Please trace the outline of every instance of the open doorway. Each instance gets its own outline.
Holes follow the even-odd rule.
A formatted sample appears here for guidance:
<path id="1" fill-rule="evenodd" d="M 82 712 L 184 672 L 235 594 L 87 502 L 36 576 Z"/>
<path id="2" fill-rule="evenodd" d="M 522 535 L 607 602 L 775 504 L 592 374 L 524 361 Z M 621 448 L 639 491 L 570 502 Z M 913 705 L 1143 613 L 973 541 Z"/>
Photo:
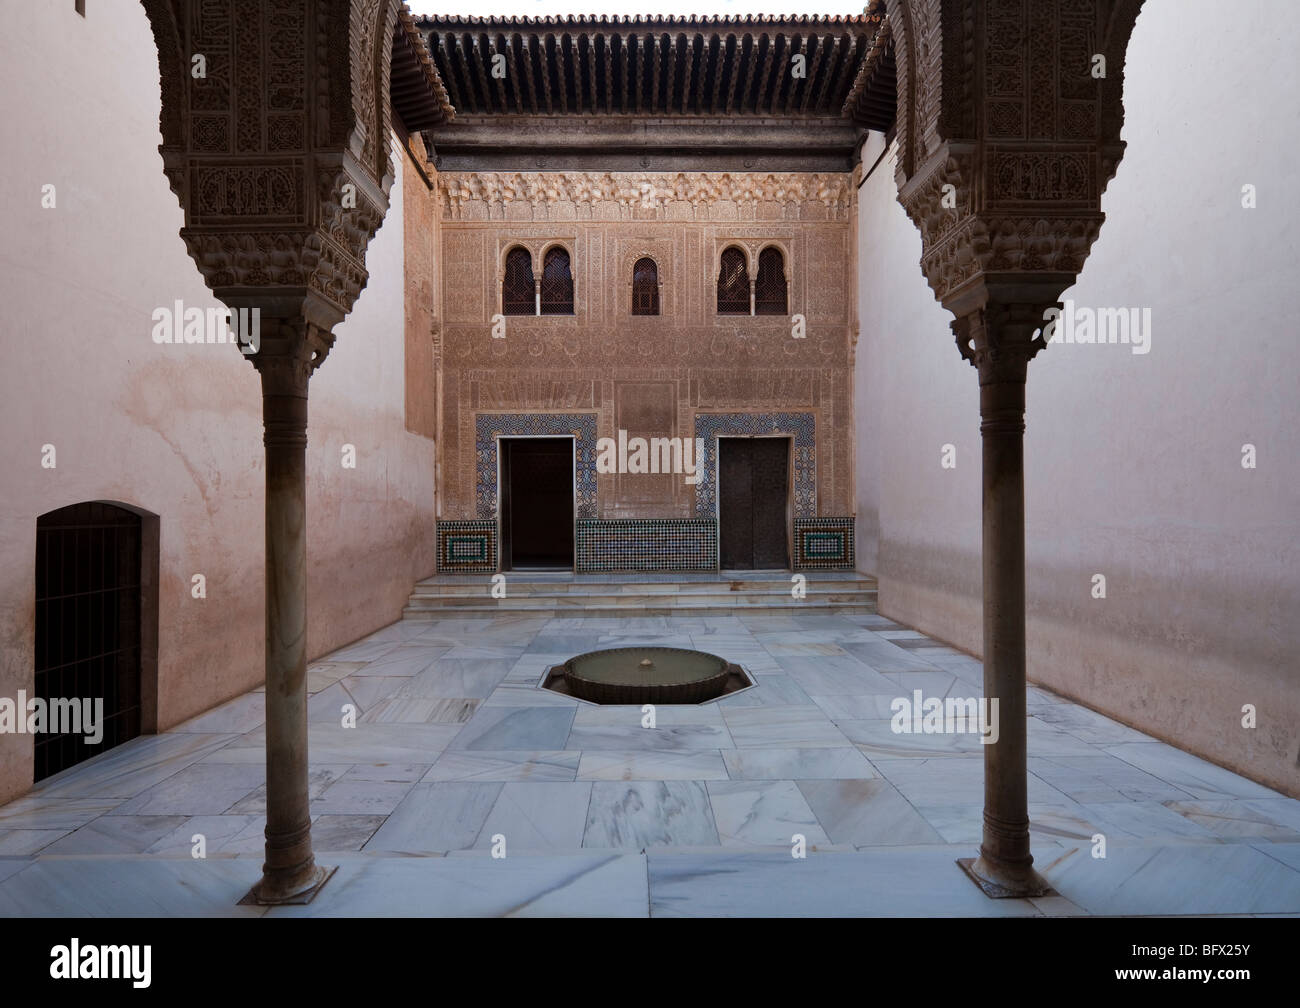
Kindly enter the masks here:
<path id="1" fill-rule="evenodd" d="M 501 564 L 503 570 L 572 570 L 574 565 L 574 530 L 575 508 L 574 442 L 571 437 L 502 437 L 499 442 L 501 511 Z"/>

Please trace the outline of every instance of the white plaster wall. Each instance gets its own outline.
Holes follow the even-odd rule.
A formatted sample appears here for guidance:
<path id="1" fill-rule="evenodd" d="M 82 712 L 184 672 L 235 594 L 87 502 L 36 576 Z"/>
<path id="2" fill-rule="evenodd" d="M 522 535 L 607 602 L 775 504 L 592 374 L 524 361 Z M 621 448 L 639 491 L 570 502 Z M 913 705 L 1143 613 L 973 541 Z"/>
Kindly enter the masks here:
<path id="1" fill-rule="evenodd" d="M 1295 49 L 1300 33 L 1298 9 L 1261 0 L 1235 3 L 1230 13 L 1205 0 L 1147 0 L 1131 40 L 1125 86 L 1127 152 L 1102 201 L 1107 220 L 1077 285 L 1064 295 L 1081 306 L 1152 308 L 1151 350 L 1143 356 L 1124 346 L 1051 345 L 1030 364 L 1025 443 L 1029 676 L 1096 709 L 1293 795 L 1300 794 L 1300 455 L 1300 341 L 1293 306 L 1300 266 L 1300 210 L 1294 195 L 1294 165 L 1300 130 Z M 856 373 L 859 548 L 863 568 L 879 574 L 881 611 L 977 654 L 981 650 L 979 423 L 976 373 L 957 353 L 948 322 L 919 271 L 920 238 L 898 203 L 891 156 L 859 190 L 860 336 Z M 940 468 L 940 448 L 949 442 L 957 448 L 957 469 Z M 1257 186 L 1259 209 L 1242 208 L 1241 186 Z M 1258 469 L 1241 468 L 1242 445 L 1257 446 Z M 1095 573 L 1107 576 L 1107 599 L 1090 597 Z M 1256 705 L 1258 728 L 1242 727 L 1242 705 Z"/>
<path id="2" fill-rule="evenodd" d="M 168 727 L 261 683 L 263 672 L 263 461 L 259 380 L 252 366 L 230 345 L 156 345 L 151 340 L 152 310 L 180 298 L 187 306 L 216 307 L 178 235 L 184 216 L 161 171 L 157 55 L 140 3 L 91 3 L 85 20 L 67 3 L 7 4 L 6 32 L 0 43 L 0 92 L 10 96 L 0 114 L 4 199 L 9 212 L 0 258 L 2 372 L 0 463 L 0 697 L 33 688 L 34 553 L 37 516 L 84 499 L 121 501 L 160 515 L 159 726 Z M 414 580 L 432 571 L 433 444 L 404 430 L 401 186 L 399 174 L 389 218 L 369 247 L 370 281 L 311 386 L 308 462 L 309 655 L 317 656 L 397 618 Z M 31 737 L 0 735 L 0 803 L 31 786 Z M 357 446 L 357 469 L 342 469 L 340 448 L 345 441 Z M 40 468 L 41 445 L 56 445 L 57 469 Z M 193 573 L 206 575 L 207 599 L 189 597 Z M 57 208 L 41 209 L 41 186 L 56 185 Z"/>

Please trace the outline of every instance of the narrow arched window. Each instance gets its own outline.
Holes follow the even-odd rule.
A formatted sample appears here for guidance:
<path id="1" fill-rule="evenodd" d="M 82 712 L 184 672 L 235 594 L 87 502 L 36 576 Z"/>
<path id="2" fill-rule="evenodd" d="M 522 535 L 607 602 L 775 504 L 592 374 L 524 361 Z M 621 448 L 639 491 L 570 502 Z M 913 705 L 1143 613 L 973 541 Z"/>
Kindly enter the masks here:
<path id="1" fill-rule="evenodd" d="M 536 295 L 531 253 L 525 248 L 516 246 L 507 253 L 502 293 L 502 314 L 507 315 L 533 315 L 536 311 Z"/>
<path id="2" fill-rule="evenodd" d="M 788 315 L 787 284 L 784 268 L 784 258 L 782 253 L 777 247 L 767 247 L 760 253 L 757 277 L 755 287 L 755 315 Z"/>
<path id="3" fill-rule="evenodd" d="M 554 247 L 547 251 L 544 259 L 541 292 L 541 314 L 574 314 L 574 285 L 571 271 L 569 254 L 564 248 Z"/>
<path id="4" fill-rule="evenodd" d="M 717 285 L 717 313 L 722 314 L 750 314 L 750 292 L 745 255 L 739 248 L 729 247 L 722 253 Z"/>
<path id="5" fill-rule="evenodd" d="M 660 315 L 657 264 L 652 258 L 642 257 L 635 262 L 633 272 L 632 315 Z"/>

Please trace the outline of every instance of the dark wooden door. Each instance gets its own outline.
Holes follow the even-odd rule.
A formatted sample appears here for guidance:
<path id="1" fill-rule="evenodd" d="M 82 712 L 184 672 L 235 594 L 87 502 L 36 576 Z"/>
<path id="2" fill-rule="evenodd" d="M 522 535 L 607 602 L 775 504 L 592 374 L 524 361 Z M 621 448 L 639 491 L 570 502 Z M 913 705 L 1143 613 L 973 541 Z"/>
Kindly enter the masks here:
<path id="1" fill-rule="evenodd" d="M 573 442 L 568 439 L 546 438 L 502 439 L 502 556 L 504 569 L 537 568 L 572 568 L 574 560 L 574 517 Z"/>
<path id="2" fill-rule="evenodd" d="M 719 441 L 720 562 L 723 569 L 788 569 L 787 514 L 789 443 L 785 438 L 723 439 Z"/>

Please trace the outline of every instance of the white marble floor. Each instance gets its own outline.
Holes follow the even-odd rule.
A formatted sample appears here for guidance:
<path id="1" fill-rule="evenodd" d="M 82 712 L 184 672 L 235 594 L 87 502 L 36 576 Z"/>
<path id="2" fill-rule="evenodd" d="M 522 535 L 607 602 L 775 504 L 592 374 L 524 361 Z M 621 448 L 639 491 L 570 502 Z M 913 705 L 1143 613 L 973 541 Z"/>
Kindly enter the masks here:
<path id="1" fill-rule="evenodd" d="M 891 916 L 1111 914 L 1300 914 L 1300 803 L 1038 688 L 1029 690 L 1029 800 L 1035 862 L 1060 895 L 1041 900 L 987 901 L 954 862 L 975 853 L 981 833 L 982 749 L 975 736 L 893 734 L 889 701 L 898 696 L 979 696 L 980 663 L 877 615 L 741 614 L 720 617 L 554 618 L 519 615 L 394 624 L 313 664 L 310 675 L 310 783 L 317 857 L 340 870 L 314 904 L 271 915 L 766 915 Z M 160 736 L 143 737 L 50 779 L 0 810 L 0 915 L 260 915 L 267 911 L 234 906 L 259 874 L 264 818 L 262 695 L 255 690 Z M 755 674 L 756 688 L 699 708 L 660 707 L 654 728 L 642 727 L 640 708 L 594 708 L 535 687 L 547 667 L 583 651 L 629 643 L 695 647 L 735 660 Z M 343 726 L 344 704 L 357 708 L 356 725 Z M 1093 857 L 1097 834 L 1105 837 L 1106 857 Z M 796 834 L 807 857 L 791 857 Z M 191 856 L 201 834 L 207 857 Z"/>

